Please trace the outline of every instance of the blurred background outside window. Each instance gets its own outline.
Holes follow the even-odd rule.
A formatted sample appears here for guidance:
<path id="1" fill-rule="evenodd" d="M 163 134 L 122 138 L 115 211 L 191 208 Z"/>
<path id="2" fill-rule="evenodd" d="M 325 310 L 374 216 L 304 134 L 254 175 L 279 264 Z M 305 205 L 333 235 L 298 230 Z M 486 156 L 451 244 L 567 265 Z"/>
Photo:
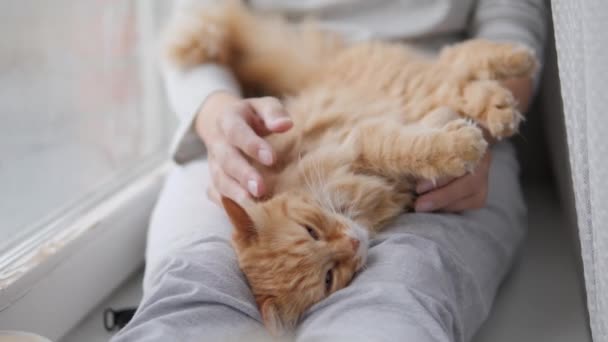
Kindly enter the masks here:
<path id="1" fill-rule="evenodd" d="M 105 196 L 124 186 L 138 174 L 167 160 L 167 146 L 174 124 L 167 107 L 157 69 L 157 34 L 170 2 L 159 0 L 62 0 L 49 1 L 29 0 L 9 0 L 0 2 L 0 151 L 0 260 L 7 250 L 33 237 L 67 215 L 103 200 Z"/>

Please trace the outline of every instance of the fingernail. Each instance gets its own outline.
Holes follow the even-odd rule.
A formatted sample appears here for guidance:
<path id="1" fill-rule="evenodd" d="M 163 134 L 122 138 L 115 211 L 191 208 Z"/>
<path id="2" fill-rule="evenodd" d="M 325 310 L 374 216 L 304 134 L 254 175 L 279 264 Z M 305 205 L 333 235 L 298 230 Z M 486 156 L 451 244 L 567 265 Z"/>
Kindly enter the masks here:
<path id="1" fill-rule="evenodd" d="M 435 185 L 434 184 L 432 181 L 424 181 L 417 186 L 416 191 L 419 194 L 425 193 L 433 189 Z"/>
<path id="2" fill-rule="evenodd" d="M 281 118 L 276 118 L 272 121 L 272 125 L 275 127 L 291 124 L 292 124 L 292 119 L 287 117 L 279 117 Z"/>
<path id="3" fill-rule="evenodd" d="M 288 117 L 278 117 L 280 118 L 275 118 L 273 121 L 274 124 L 291 123 L 292 121 L 292 119 Z"/>
<path id="4" fill-rule="evenodd" d="M 257 197 L 258 195 L 258 182 L 254 180 L 249 180 L 248 183 L 248 189 L 251 194 Z"/>
<path id="5" fill-rule="evenodd" d="M 433 210 L 434 209 L 434 205 L 432 201 L 425 201 L 416 204 L 416 212 L 429 212 Z"/>
<path id="6" fill-rule="evenodd" d="M 259 150 L 258 155 L 259 159 L 263 164 L 267 165 L 271 165 L 273 162 L 273 157 L 271 152 L 267 150 Z"/>

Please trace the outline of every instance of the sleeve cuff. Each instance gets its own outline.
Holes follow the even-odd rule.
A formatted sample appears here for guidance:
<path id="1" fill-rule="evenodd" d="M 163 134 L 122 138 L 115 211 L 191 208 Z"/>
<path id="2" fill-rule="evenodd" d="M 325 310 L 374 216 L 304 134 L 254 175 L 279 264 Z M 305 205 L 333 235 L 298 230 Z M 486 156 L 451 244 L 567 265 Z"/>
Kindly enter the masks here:
<path id="1" fill-rule="evenodd" d="M 540 79 L 544 58 L 544 44 L 539 42 L 534 39 L 524 30 L 513 30 L 513 27 L 506 25 L 508 29 L 502 30 L 499 24 L 489 29 L 478 32 L 475 38 L 482 38 L 490 40 L 499 41 L 523 45 L 533 51 L 539 64 L 537 69 L 532 77 L 533 77 L 534 92 L 536 93 L 539 87 Z"/>
<path id="2" fill-rule="evenodd" d="M 535 93 L 538 88 L 542 66 L 544 59 L 544 50 L 547 31 L 546 24 L 548 13 L 547 9 L 543 0 L 514 1 L 513 2 L 496 0 L 479 0 L 474 14 L 471 20 L 468 30 L 470 35 L 475 38 L 483 38 L 497 41 L 501 41 L 521 44 L 528 47 L 534 51 L 539 63 L 539 67 L 533 77 Z"/>
<path id="3" fill-rule="evenodd" d="M 176 70 L 169 70 L 165 71 L 168 96 L 172 107 L 180 119 L 180 123 L 171 146 L 171 156 L 176 163 L 182 164 L 205 155 L 206 149 L 202 141 L 195 131 L 194 124 L 196 116 L 206 99 L 213 93 L 217 91 L 227 91 L 240 95 L 238 83 L 230 71 L 223 66 L 212 64 L 208 64 L 184 71 Z"/>

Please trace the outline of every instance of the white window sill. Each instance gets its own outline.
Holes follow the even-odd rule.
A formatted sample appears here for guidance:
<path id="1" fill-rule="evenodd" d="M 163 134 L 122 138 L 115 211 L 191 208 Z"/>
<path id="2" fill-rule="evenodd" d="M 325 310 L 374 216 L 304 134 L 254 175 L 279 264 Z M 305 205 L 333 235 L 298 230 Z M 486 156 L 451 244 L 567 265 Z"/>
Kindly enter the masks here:
<path id="1" fill-rule="evenodd" d="M 10 263 L 4 275 L 0 277 L 0 329 L 20 330 L 35 333 L 57 342 L 97 305 L 143 264 L 146 232 L 149 217 L 169 163 L 157 163 L 155 167 L 151 167 L 80 217 L 72 223 L 51 234 L 41 242 L 33 241 L 29 252 L 20 255 Z"/>

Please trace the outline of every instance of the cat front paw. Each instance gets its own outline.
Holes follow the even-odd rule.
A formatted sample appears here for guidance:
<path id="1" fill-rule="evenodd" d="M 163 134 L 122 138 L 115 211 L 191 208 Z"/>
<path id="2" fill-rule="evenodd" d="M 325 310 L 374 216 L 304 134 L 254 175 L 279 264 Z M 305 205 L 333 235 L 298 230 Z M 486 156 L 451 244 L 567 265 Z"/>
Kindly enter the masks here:
<path id="1" fill-rule="evenodd" d="M 505 107 L 499 106 L 495 106 L 488 108 L 485 119 L 483 123 L 484 127 L 489 131 L 491 135 L 499 140 L 503 138 L 511 136 L 517 132 L 520 123 L 523 119 L 523 116 L 514 108 L 510 106 Z"/>
<path id="2" fill-rule="evenodd" d="M 516 109 L 517 103 L 514 97 L 510 91 L 502 87 L 497 87 L 490 97 L 484 113 L 482 113 L 480 122 L 490 133 L 494 137 L 498 139 L 511 136 L 517 132 L 520 122 L 524 119 L 520 112 Z"/>
<path id="3" fill-rule="evenodd" d="M 451 147 L 448 150 L 450 154 L 446 159 L 443 171 L 446 176 L 458 177 L 473 170 L 486 151 L 488 145 L 483 136 L 483 131 L 471 120 L 459 119 L 448 122 L 444 127 L 446 133 L 444 143 Z"/>
<path id="4" fill-rule="evenodd" d="M 496 77 L 500 79 L 522 77 L 530 76 L 537 68 L 537 61 L 533 50 L 523 45 L 511 45 L 510 48 L 506 49 L 499 60 L 494 66 L 495 67 Z"/>
<path id="5" fill-rule="evenodd" d="M 500 139 L 510 136 L 516 133 L 523 117 L 516 108 L 517 102 L 510 90 L 502 86 L 498 81 L 475 81 L 467 85 L 465 89 L 463 113 L 472 118 L 479 124 L 488 130 L 493 137 Z"/>

